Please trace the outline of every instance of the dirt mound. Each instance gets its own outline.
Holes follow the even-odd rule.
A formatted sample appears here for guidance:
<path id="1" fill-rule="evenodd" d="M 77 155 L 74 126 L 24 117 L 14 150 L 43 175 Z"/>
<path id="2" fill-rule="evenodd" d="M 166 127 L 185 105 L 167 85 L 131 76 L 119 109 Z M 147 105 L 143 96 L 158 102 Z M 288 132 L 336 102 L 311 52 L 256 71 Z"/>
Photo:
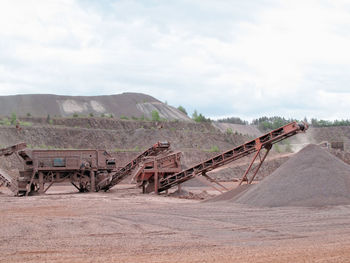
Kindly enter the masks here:
<path id="1" fill-rule="evenodd" d="M 260 183 L 252 187 L 239 197 L 235 202 L 256 206 L 267 207 L 290 206 L 309 206 L 313 207 L 333 205 L 350 204 L 350 166 L 340 160 L 325 150 L 315 145 L 308 145 L 292 158 L 285 163 L 269 176 Z"/>
<path id="2" fill-rule="evenodd" d="M 263 134 L 261 132 L 255 125 L 246 125 L 227 123 L 217 122 L 213 122 L 213 126 L 217 128 L 223 132 L 224 133 L 230 130 L 234 133 L 240 133 L 238 134 L 248 135 L 255 138 Z"/>
<path id="3" fill-rule="evenodd" d="M 196 177 L 193 178 L 183 183 L 182 182 L 182 186 L 193 187 L 208 187 L 208 184 L 206 184 Z M 203 180 L 207 180 L 205 179 L 203 178 Z"/>
<path id="4" fill-rule="evenodd" d="M 111 114 L 118 118 L 122 116 L 130 118 L 135 117 L 139 117 L 152 118 L 152 111 L 157 110 L 161 118 L 172 120 L 192 121 L 189 117 L 177 109 L 162 102 L 148 95 L 140 93 L 123 93 L 123 94 L 100 96 L 65 96 L 45 94 L 32 94 L 24 95 L 0 96 L 0 116 L 10 116 L 14 111 L 19 116 L 26 116 L 28 112 L 33 116 L 39 117 L 54 116 L 70 116 L 77 114 L 86 116 L 90 114 L 97 116 L 104 114 L 108 115 Z"/>
<path id="5" fill-rule="evenodd" d="M 213 197 L 206 191 L 202 191 L 199 193 L 195 193 L 191 192 L 181 189 L 180 191 L 178 190 L 168 195 L 172 197 L 176 197 L 182 199 L 202 200 L 203 200 Z"/>

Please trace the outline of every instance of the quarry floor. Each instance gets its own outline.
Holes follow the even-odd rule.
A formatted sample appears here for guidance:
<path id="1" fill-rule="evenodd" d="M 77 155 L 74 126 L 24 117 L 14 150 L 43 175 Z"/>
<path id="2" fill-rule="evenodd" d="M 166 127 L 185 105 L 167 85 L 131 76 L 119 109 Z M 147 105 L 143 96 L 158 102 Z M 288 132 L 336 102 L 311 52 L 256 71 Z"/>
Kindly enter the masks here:
<path id="1" fill-rule="evenodd" d="M 76 192 L 69 186 L 56 186 L 48 195 L 25 197 L 12 197 L 6 194 L 6 188 L 0 188 L 0 262 L 350 262 L 350 206 L 340 206 L 317 208 L 289 207 L 279 208 L 254 208 L 227 202 L 205 203 L 195 200 L 188 200 L 160 195 L 144 195 L 130 185 L 120 185 L 107 192 L 81 194 Z"/>

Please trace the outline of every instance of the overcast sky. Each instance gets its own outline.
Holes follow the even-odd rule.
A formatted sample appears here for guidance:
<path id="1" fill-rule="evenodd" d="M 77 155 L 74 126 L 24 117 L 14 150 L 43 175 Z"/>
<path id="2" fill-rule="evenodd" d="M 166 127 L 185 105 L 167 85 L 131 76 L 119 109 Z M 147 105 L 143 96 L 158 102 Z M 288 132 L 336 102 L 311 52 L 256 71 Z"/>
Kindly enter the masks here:
<path id="1" fill-rule="evenodd" d="M 350 113 L 350 1 L 324 0 L 293 0 L 289 1 L 271 0 L 175 0 L 144 1 L 90 0 L 0 0 L 0 95 L 43 93 L 66 95 L 106 95 L 127 92 L 143 92 L 174 106 L 183 105 L 191 115 L 195 108 L 206 116 L 213 117 L 237 116 L 249 120 L 263 115 L 272 116 L 276 115 L 295 118 L 314 117 L 326 119 L 349 119 Z"/>

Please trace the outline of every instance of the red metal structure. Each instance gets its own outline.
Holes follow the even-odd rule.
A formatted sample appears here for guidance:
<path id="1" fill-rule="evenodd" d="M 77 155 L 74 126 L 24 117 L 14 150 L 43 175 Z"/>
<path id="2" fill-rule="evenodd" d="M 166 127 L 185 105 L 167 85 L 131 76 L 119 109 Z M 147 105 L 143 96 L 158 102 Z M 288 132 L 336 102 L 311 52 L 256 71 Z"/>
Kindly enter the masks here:
<path id="1" fill-rule="evenodd" d="M 161 192 L 173 187 L 193 178 L 198 175 L 204 176 L 211 181 L 221 185 L 208 176 L 207 172 L 249 155 L 255 153 L 248 168 L 242 177 L 239 184 L 245 181 L 249 184 L 251 184 L 255 177 L 259 169 L 263 163 L 272 147 L 272 145 L 301 132 L 305 132 L 308 128 L 307 124 L 303 123 L 291 122 L 291 123 L 269 132 L 251 141 L 247 142 L 228 151 L 222 153 L 210 159 L 195 165 L 194 166 L 176 173 L 170 174 L 168 173 L 156 178 L 155 174 L 153 175 L 148 175 L 148 178 L 152 178 L 156 185 L 155 185 L 154 190 L 156 193 Z M 253 164 L 259 156 L 259 163 L 253 170 L 253 175 L 249 178 L 248 177 L 249 172 L 251 172 Z M 262 151 L 264 151 L 263 157 L 261 155 Z"/>
<path id="2" fill-rule="evenodd" d="M 18 192 L 18 185 L 16 181 L 4 171 L 2 170 L 0 170 L 0 186 L 4 185 L 5 186 L 9 188 L 13 193 L 17 194 Z M 26 148 L 26 144 L 24 143 L 19 143 L 21 144 L 14 145 L 6 148 L 0 149 L 0 157 L 3 156 L 9 156 L 17 152 Z"/>
<path id="3" fill-rule="evenodd" d="M 14 153 L 23 161 L 24 167 L 19 173 L 18 179 L 14 179 L 3 171 L 0 171 L 0 184 L 7 186 L 16 195 L 27 195 L 34 192 L 45 193 L 54 183 L 69 182 L 77 188 L 80 192 L 107 190 L 117 184 L 133 171 L 132 170 L 142 162 L 147 156 L 154 156 L 168 150 L 171 145 L 167 142 L 158 142 L 139 155 L 125 166 L 117 170 L 116 160 L 108 153 L 104 150 L 24 150 L 27 146 L 23 143 L 0 150 L 0 156 L 8 156 Z"/>
<path id="4" fill-rule="evenodd" d="M 159 142 L 154 145 L 142 153 L 122 168 L 112 173 L 105 179 L 100 182 L 97 186 L 97 190 L 104 190 L 106 191 L 114 186 L 120 182 L 127 176 L 139 165 L 143 162 L 146 157 L 155 156 L 163 152 L 163 153 L 168 150 L 170 146 L 170 142 Z"/>
<path id="5" fill-rule="evenodd" d="M 137 185 L 143 189 L 143 193 L 146 193 L 154 191 L 157 192 L 158 185 L 154 182 L 158 182 L 158 178 L 164 178 L 168 176 L 172 175 L 181 171 L 181 163 L 180 161 L 182 152 L 174 152 L 176 153 L 169 154 L 165 156 L 159 156 L 161 157 L 156 156 L 147 158 L 139 168 L 133 176 L 133 180 L 136 181 Z"/>

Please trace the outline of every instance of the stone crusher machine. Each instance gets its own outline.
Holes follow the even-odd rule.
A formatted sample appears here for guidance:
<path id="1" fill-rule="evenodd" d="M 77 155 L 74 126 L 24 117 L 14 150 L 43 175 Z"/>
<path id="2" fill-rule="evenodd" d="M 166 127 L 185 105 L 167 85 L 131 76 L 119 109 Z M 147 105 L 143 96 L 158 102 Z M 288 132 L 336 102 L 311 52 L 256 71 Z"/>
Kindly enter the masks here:
<path id="1" fill-rule="evenodd" d="M 308 129 L 308 125 L 304 123 L 291 122 L 291 123 L 269 132 L 251 141 L 247 142 L 228 151 L 222 153 L 212 158 L 181 171 L 175 171 L 178 167 L 176 158 L 167 159 L 167 167 L 174 167 L 174 171 L 169 170 L 164 171 L 164 158 L 153 157 L 149 162 L 145 162 L 143 168 L 135 175 L 134 179 L 140 187 L 143 187 L 143 192 L 149 192 L 153 191 L 157 193 L 167 190 L 197 176 L 202 176 L 226 190 L 226 188 L 212 178 L 207 175 L 207 172 L 249 155 L 255 153 L 247 169 L 239 182 L 240 186 L 244 181 L 251 184 L 272 147 L 272 145 L 299 133 L 304 132 Z M 254 163 L 259 156 L 259 161 L 256 166 L 252 169 Z M 251 174 L 250 178 L 247 177 Z"/>
<path id="2" fill-rule="evenodd" d="M 54 183 L 69 182 L 77 188 L 81 192 L 107 190 L 117 184 L 129 175 L 146 157 L 155 156 L 162 153 L 166 153 L 171 145 L 167 142 L 158 142 L 142 153 L 122 168 L 118 169 L 116 165 L 116 160 L 108 153 L 104 150 L 25 150 L 26 144 L 22 143 L 4 149 L 0 149 L 0 156 L 8 156 L 14 154 L 23 162 L 24 166 L 19 172 L 18 178 L 14 178 L 5 173 L 4 171 L 0 170 L 0 185 L 5 185 L 16 195 L 27 195 L 31 193 L 45 193 Z"/>

